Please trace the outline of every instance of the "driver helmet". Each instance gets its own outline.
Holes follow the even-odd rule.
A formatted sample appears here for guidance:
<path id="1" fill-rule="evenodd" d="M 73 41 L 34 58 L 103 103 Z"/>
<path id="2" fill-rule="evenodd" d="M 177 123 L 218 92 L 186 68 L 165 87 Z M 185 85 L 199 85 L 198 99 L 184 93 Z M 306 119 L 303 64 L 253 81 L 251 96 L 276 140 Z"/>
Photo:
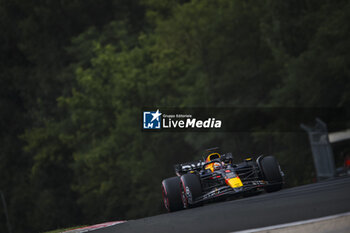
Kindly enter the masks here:
<path id="1" fill-rule="evenodd" d="M 221 164 L 217 162 L 216 162 L 214 163 L 213 164 L 213 170 L 217 170 L 221 169 Z"/>

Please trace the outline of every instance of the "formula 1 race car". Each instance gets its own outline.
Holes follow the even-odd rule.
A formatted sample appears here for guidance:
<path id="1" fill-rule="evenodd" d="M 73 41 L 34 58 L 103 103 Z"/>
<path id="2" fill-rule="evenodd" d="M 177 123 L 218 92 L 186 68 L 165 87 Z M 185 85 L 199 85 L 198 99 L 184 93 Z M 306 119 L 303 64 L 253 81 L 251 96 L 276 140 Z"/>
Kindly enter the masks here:
<path id="1" fill-rule="evenodd" d="M 162 183 L 163 200 L 166 208 L 170 212 L 198 206 L 208 201 L 221 199 L 225 197 L 251 195 L 262 191 L 271 192 L 277 191 L 281 189 L 284 182 L 284 174 L 274 156 L 260 156 L 254 161 L 251 157 L 242 162 L 237 164 L 233 164 L 233 157 L 231 153 L 221 154 L 217 152 L 219 148 L 213 148 L 206 151 L 207 155 L 205 161 L 192 162 L 174 165 L 175 171 L 177 176 L 165 179 Z"/>

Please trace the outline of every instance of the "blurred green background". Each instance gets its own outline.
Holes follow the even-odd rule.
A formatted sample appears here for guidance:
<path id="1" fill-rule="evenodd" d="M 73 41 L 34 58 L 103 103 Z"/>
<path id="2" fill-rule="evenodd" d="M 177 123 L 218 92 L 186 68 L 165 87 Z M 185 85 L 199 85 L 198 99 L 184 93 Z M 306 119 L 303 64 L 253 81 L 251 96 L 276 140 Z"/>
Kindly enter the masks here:
<path id="1" fill-rule="evenodd" d="M 346 0 L 333 1 L 319 0 L 274 1 L 202 0 L 187 1 L 183 0 L 100 0 L 0 0 L 0 184 L 0 189 L 6 198 L 10 222 L 14 232 L 38 232 L 57 228 L 115 220 L 131 219 L 163 213 L 160 184 L 163 179 L 173 175 L 173 163 L 192 161 L 205 148 L 219 146 L 225 151 L 232 151 L 237 161 L 246 156 L 262 154 L 275 154 L 286 173 L 288 185 L 293 186 L 311 182 L 315 177 L 311 154 L 306 133 L 153 133 L 141 131 L 141 110 L 144 106 L 193 107 L 348 107 L 350 103 L 350 2 Z M 0 232 L 7 232 L 3 205 L 0 209 Z"/>

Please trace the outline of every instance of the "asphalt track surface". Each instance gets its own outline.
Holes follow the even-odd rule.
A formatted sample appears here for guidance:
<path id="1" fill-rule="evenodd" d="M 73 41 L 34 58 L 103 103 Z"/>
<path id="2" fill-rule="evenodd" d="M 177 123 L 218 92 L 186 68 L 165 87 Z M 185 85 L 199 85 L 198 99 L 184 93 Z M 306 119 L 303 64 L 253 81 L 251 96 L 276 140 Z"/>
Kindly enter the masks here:
<path id="1" fill-rule="evenodd" d="M 215 203 L 196 208 L 129 221 L 125 223 L 93 231 L 95 233 L 120 233 L 147 232 L 158 233 L 189 232 L 193 233 L 198 232 L 202 233 L 211 232 L 228 232 L 251 229 L 321 217 L 342 213 L 350 211 L 350 177 L 347 177 L 286 189 L 273 193 L 262 194 L 252 197 L 230 201 Z"/>

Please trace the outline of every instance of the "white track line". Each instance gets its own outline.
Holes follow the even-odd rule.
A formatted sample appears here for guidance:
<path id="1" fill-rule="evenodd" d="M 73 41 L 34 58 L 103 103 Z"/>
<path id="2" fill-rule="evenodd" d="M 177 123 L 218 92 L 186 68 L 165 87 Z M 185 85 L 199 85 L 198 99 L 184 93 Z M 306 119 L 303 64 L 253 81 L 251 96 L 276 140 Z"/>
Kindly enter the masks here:
<path id="1" fill-rule="evenodd" d="M 95 230 L 112 226 L 126 222 L 127 221 L 115 221 L 111 222 L 108 222 L 94 225 L 85 227 L 79 228 L 74 229 L 62 232 L 63 233 L 82 233 L 91 231 Z"/>
<path id="2" fill-rule="evenodd" d="M 234 233 L 252 233 L 261 231 L 265 231 L 283 228 L 289 227 L 302 225 L 305 224 L 317 222 L 334 219 L 341 217 L 348 216 L 350 216 L 350 212 L 345 212 L 347 213 L 338 214 L 324 217 L 307 220 L 299 221 L 290 223 L 282 224 L 266 227 L 252 229 L 240 231 L 231 232 Z"/>

